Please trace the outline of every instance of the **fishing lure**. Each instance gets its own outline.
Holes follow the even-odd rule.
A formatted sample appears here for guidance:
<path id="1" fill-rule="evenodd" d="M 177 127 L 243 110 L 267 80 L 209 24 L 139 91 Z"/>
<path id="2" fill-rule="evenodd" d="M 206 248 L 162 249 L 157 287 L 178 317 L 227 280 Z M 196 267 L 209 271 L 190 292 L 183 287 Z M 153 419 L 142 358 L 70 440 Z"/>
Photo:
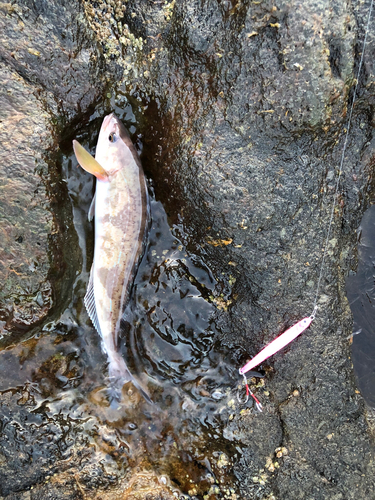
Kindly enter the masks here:
<path id="1" fill-rule="evenodd" d="M 315 319 L 315 312 L 310 317 L 306 317 L 291 327 L 261 350 L 257 355 L 241 368 L 239 369 L 239 373 L 242 375 L 249 371 L 257 366 L 284 347 L 292 341 L 310 326 L 311 322 Z"/>
<path id="2" fill-rule="evenodd" d="M 308 318 L 307 316 L 287 330 L 261 350 L 259 353 L 241 368 L 239 369 L 239 373 L 243 376 L 246 389 L 246 402 L 250 394 L 255 402 L 256 406 L 259 411 L 262 411 L 262 405 L 249 388 L 245 374 L 245 373 L 259 365 L 268 358 L 277 352 L 291 342 L 309 327 L 312 322 L 315 318 L 315 316 L 317 309 L 316 305 L 313 312 Z"/>

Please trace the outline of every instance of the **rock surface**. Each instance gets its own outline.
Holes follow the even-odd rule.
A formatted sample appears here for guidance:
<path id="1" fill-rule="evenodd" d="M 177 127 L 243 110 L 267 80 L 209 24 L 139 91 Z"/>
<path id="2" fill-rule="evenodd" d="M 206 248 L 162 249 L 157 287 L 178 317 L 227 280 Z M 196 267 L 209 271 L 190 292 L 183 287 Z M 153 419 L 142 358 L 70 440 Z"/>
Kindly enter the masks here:
<path id="1" fill-rule="evenodd" d="M 33 88 L 14 72 L 2 64 L 1 69 L 1 119 L 1 200 L 2 198 L 0 223 L 1 239 L 1 277 L 2 287 L 0 292 L 2 323 L 2 334 L 16 326 L 24 329 L 42 321 L 47 316 L 52 304 L 52 287 L 48 276 L 50 262 L 48 254 L 48 237 L 54 230 L 53 216 L 49 207 L 47 190 L 41 177 L 49 170 L 43 157 L 45 150 L 51 146 L 50 116 L 33 94 Z"/>
<path id="2" fill-rule="evenodd" d="M 78 112 L 85 113 L 103 91 L 105 75 L 99 76 L 99 57 L 84 25 L 84 18 L 79 5 L 65 6 L 64 2 L 52 5 L 47 2 L 30 2 L 0 3 L 1 57 L 1 187 L 2 202 L 0 223 L 2 236 L 0 278 L 3 285 L 0 294 L 0 321 L 3 344 L 8 344 L 30 332 L 48 318 L 52 320 L 62 308 L 71 292 L 74 269 L 69 268 L 65 253 L 66 245 L 76 246 L 75 234 L 71 229 L 71 209 L 67 202 L 67 191 L 59 173 L 57 123 L 74 120 Z"/>
<path id="3" fill-rule="evenodd" d="M 179 220 L 189 236 L 187 246 L 204 255 L 221 288 L 216 317 L 220 330 L 217 341 L 235 367 L 242 365 L 275 335 L 312 312 L 344 140 L 344 133 L 362 46 L 368 5 L 324 0 L 317 2 L 159 2 L 113 2 L 62 2 L 1 4 L 7 32 L 1 53 L 8 87 L 20 95 L 17 108 L 9 108 L 8 119 L 11 126 L 20 112 L 31 133 L 25 138 L 28 157 L 39 150 L 42 163 L 42 143 L 32 124 L 64 141 L 79 121 L 87 118 L 111 78 L 110 96 L 125 94 L 143 105 L 143 120 L 138 123 L 144 144 L 143 161 L 147 173 L 153 178 L 156 197 L 162 199 L 172 220 Z M 233 457 L 218 457 L 214 473 L 236 491 L 213 485 L 203 498 L 300 499 L 373 499 L 374 450 L 367 410 L 355 385 L 350 356 L 351 315 L 345 295 L 344 276 L 357 264 L 352 254 L 360 217 L 373 195 L 374 24 L 372 20 L 348 144 L 318 298 L 319 313 L 310 330 L 286 350 L 266 363 L 266 385 L 257 387 L 265 408 L 263 416 L 239 407 L 224 422 L 220 438 L 233 447 Z M 44 460 L 25 468 L 27 461 L 16 448 L 1 452 L 6 464 L 0 494 L 10 499 L 38 483 L 30 498 L 41 498 L 45 491 L 53 498 L 83 498 L 98 488 L 103 498 L 111 498 L 121 483 L 119 472 L 96 484 L 90 471 L 83 490 L 79 486 L 86 474 L 76 476 L 85 443 L 69 444 L 71 480 L 62 475 L 63 488 L 42 485 L 48 475 L 64 472 L 64 449 L 34 450 Z M 32 290 L 50 296 L 41 286 L 48 283 L 47 238 L 53 227 L 52 207 L 47 204 L 41 213 L 48 225 L 28 226 L 10 206 L 7 225 L 30 227 L 30 234 L 43 234 L 41 267 Z M 6 411 L 16 412 L 17 398 L 2 394 L 2 415 L 9 420 L 3 451 L 32 411 L 33 405 L 12 422 Z M 58 425 L 55 430 L 45 429 L 60 442 L 66 423 L 51 424 L 52 410 L 35 427 L 27 423 L 24 438 L 27 443 L 41 439 L 44 425 Z M 10 244 L 3 272 L 12 270 L 10 258 L 27 259 L 18 249 L 16 229 L 6 229 Z M 169 490 L 140 491 L 139 498 L 169 498 Z M 32 325 L 48 315 L 50 304 L 42 304 Z M 68 436 L 79 435 L 81 423 L 70 422 Z M 40 185 L 36 173 L 27 180 L 33 188 Z M 29 310 L 22 299 L 22 321 L 27 321 Z M 21 278 L 16 274 L 9 286 L 14 287 Z M 95 457 L 88 457 L 84 463 L 89 469 Z M 14 169 L 19 172 L 21 159 L 16 159 Z"/>

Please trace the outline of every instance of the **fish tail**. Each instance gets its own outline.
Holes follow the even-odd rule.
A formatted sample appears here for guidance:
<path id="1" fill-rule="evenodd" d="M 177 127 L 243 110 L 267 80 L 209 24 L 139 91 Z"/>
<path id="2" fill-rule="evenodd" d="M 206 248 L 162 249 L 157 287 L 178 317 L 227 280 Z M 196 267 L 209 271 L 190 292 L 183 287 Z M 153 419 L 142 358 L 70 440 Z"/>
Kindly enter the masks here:
<path id="1" fill-rule="evenodd" d="M 108 373 L 110 380 L 114 382 L 117 381 L 123 385 L 124 384 L 132 379 L 132 375 L 130 373 L 124 360 L 117 352 L 116 355 L 110 357 L 108 368 Z"/>
<path id="2" fill-rule="evenodd" d="M 122 397 L 122 385 L 118 385 L 118 384 L 113 382 L 112 380 L 103 392 L 105 393 L 106 397 L 110 404 L 111 408 L 117 409 L 122 405 L 120 405 Z"/>
<path id="3" fill-rule="evenodd" d="M 121 400 L 121 393 L 123 385 L 128 382 L 131 381 L 141 394 L 148 403 L 153 404 L 153 402 L 150 397 L 135 378 L 130 372 L 125 362 L 125 361 L 119 353 L 116 353 L 116 356 L 111 357 L 108 367 L 108 372 L 110 383 L 108 389 L 108 394 L 111 400 L 118 402 Z"/>

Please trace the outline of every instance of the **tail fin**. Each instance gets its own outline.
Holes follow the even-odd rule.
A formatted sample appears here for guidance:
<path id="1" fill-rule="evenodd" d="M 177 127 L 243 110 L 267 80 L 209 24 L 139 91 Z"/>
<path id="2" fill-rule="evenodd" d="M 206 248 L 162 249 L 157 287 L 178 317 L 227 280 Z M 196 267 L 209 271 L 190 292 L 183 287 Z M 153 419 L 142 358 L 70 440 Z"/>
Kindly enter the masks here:
<path id="1" fill-rule="evenodd" d="M 141 394 L 148 403 L 153 404 L 153 402 L 148 394 L 130 372 L 124 360 L 120 354 L 116 352 L 115 356 L 111 356 L 110 361 L 108 367 L 108 371 L 109 379 L 110 383 L 108 388 L 108 392 L 111 402 L 114 401 L 118 402 L 121 401 L 121 391 L 123 386 L 126 382 L 131 381 Z"/>

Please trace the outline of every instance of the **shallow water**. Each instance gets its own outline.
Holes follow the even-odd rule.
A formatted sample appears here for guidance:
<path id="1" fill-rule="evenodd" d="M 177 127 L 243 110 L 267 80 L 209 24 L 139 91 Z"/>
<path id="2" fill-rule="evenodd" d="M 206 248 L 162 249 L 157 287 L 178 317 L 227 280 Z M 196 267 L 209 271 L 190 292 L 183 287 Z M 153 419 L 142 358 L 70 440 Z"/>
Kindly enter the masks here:
<path id="1" fill-rule="evenodd" d="M 364 214 L 358 233 L 358 266 L 357 273 L 348 277 L 346 281 L 346 290 L 354 320 L 353 328 L 352 359 L 359 387 L 364 398 L 371 407 L 375 408 L 375 206 L 371 206 Z"/>
<path id="2" fill-rule="evenodd" d="M 168 483 L 177 496 L 184 494 L 199 498 L 228 498 L 235 493 L 235 480 L 224 466 L 229 455 L 234 461 L 240 458 L 241 451 L 235 442 L 223 439 L 222 429 L 235 409 L 238 378 L 237 368 L 224 363 L 224 354 L 215 345 L 217 309 L 214 302 L 222 289 L 202 258 L 187 251 L 188 233 L 182 222 L 170 226 L 162 203 L 151 197 L 152 224 L 147 247 L 135 280 L 131 301 L 125 312 L 124 329 L 120 337 L 120 348 L 132 372 L 148 391 L 155 404 L 148 404 L 130 382 L 124 386 L 121 403 L 111 406 L 106 395 L 107 380 L 106 357 L 101 351 L 100 338 L 92 326 L 83 304 L 93 253 L 93 225 L 86 220 L 94 188 L 92 177 L 77 166 L 71 151 L 63 160 L 62 167 L 72 205 L 74 227 L 78 237 L 82 258 L 75 265 L 77 270 L 70 304 L 58 321 L 45 325 L 40 333 L 22 344 L 0 352 L 0 363 L 4 369 L 0 381 L 0 391 L 16 396 L 17 405 L 28 407 L 40 425 L 64 420 L 66 433 L 56 430 L 53 439 L 59 450 L 57 458 L 70 459 L 82 445 L 91 452 L 106 474 L 122 475 L 131 468 L 152 468 L 159 476 L 161 483 Z M 135 117 L 130 106 L 125 104 L 123 112 L 116 111 L 129 129 L 134 132 Z M 89 128 L 98 132 L 101 121 L 98 111 L 91 119 Z M 83 134 L 77 138 L 89 149 L 96 143 Z M 26 448 L 20 439 L 17 445 L 22 455 Z M 50 439 L 47 433 L 40 443 L 42 448 Z M 44 452 L 37 450 L 34 459 Z"/>

